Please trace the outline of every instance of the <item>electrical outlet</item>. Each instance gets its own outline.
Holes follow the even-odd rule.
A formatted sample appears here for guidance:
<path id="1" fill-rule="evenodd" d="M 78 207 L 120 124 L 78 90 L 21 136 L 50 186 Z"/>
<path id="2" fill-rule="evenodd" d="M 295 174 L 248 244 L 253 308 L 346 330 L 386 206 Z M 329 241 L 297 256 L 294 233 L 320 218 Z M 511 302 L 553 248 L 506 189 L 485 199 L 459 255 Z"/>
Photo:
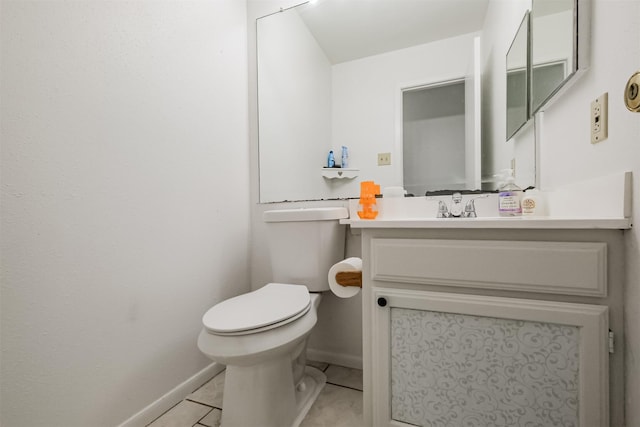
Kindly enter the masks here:
<path id="1" fill-rule="evenodd" d="M 378 166 L 390 165 L 391 163 L 391 153 L 378 153 Z"/>
<path id="2" fill-rule="evenodd" d="M 604 141 L 608 136 L 608 93 L 604 93 L 591 103 L 591 116 L 590 120 L 591 138 L 591 143 L 594 144 Z"/>

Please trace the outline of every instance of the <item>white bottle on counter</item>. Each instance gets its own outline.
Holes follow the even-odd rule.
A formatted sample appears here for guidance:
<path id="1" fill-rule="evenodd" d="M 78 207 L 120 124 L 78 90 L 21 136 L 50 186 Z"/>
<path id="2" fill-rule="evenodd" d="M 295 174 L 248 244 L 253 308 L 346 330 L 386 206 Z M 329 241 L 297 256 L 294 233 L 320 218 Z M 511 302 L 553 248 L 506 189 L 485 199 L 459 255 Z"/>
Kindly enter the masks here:
<path id="1" fill-rule="evenodd" d="M 525 216 L 544 216 L 546 215 L 545 211 L 544 200 L 542 195 L 540 191 L 536 189 L 525 190 L 523 197 L 521 201 L 522 215 Z"/>

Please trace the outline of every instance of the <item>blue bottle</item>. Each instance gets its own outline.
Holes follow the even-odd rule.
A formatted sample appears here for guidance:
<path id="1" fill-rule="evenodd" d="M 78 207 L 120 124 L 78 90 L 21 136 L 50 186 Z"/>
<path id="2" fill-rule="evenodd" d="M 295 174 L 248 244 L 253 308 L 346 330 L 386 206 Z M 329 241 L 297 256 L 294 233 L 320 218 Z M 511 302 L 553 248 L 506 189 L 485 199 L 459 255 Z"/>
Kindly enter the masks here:
<path id="1" fill-rule="evenodd" d="M 342 168 L 348 168 L 348 150 L 346 146 L 342 146 L 342 150 L 341 165 Z"/>
<path id="2" fill-rule="evenodd" d="M 334 155 L 333 151 L 331 150 L 328 155 L 327 166 L 328 168 L 332 168 L 335 166 L 335 162 Z"/>

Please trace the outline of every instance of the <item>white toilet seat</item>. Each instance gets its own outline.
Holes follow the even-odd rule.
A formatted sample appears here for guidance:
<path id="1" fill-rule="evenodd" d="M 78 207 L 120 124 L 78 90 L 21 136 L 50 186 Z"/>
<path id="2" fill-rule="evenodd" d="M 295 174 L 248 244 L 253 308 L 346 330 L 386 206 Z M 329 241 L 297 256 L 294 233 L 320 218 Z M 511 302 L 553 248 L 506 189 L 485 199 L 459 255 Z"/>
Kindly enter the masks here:
<path id="1" fill-rule="evenodd" d="M 275 283 L 270 283 L 257 290 L 241 295 L 222 302 L 209 309 L 203 317 L 203 325 L 208 332 L 217 335 L 227 336 L 248 335 L 280 327 L 292 322 L 305 315 L 311 307 L 311 300 L 308 290 L 305 286 Z"/>

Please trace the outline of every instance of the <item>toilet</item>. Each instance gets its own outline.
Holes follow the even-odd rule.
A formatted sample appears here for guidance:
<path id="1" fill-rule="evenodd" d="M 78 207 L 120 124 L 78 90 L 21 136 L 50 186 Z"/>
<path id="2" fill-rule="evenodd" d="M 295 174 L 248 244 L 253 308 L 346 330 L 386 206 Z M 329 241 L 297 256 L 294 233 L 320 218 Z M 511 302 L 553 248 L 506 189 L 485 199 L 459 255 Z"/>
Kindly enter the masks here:
<path id="1" fill-rule="evenodd" d="M 329 291 L 328 272 L 332 265 L 344 258 L 345 226 L 339 224 L 339 220 L 348 217 L 348 209 L 340 207 L 266 210 L 263 217 L 266 224 L 273 281 L 254 291 L 224 301 L 210 308 L 203 317 L 203 328 L 198 337 L 198 348 L 213 361 L 226 365 L 222 418 L 222 427 L 275 427 L 298 426 L 315 400 L 327 380 L 321 371 L 306 365 L 306 350 L 307 340 L 317 320 L 317 310 L 322 297 L 321 292 Z"/>

